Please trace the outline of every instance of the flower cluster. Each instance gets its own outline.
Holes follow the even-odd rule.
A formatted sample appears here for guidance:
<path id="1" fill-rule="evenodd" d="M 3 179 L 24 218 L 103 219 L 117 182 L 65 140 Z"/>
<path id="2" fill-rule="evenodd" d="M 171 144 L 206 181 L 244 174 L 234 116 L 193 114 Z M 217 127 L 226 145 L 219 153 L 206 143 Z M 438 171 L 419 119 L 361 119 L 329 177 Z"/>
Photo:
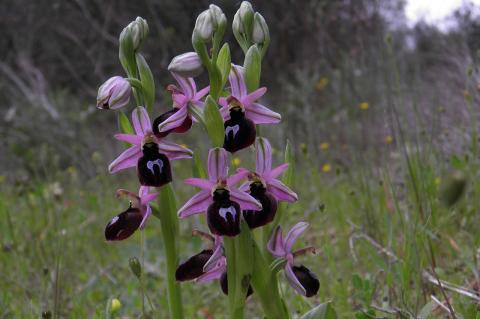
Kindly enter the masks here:
<path id="1" fill-rule="evenodd" d="M 293 243 L 308 226 L 305 222 L 297 223 L 284 238 L 277 219 L 280 202 L 293 203 L 298 200 L 298 195 L 278 178 L 290 167 L 287 162 L 275 167 L 272 162 L 272 146 L 266 138 L 258 136 L 257 125 L 278 124 L 282 116 L 259 102 L 268 90 L 264 87 L 259 88 L 260 64 L 269 42 L 268 26 L 262 16 L 254 11 L 250 4 L 244 0 L 233 22 L 233 33 L 246 55 L 244 66 L 232 64 L 227 43 L 218 51 L 226 25 L 226 17 L 218 6 L 212 5 L 198 16 L 192 39 L 195 52 L 188 52 L 173 58 L 168 68 L 176 83 L 167 87 L 172 103 L 171 108 L 150 120 L 155 97 L 153 77 L 140 50 L 149 30 L 145 20 L 138 18 L 124 29 L 120 37 L 120 59 L 128 77 L 113 76 L 98 89 L 97 108 L 117 110 L 127 107 L 133 94 L 137 105 L 131 113 L 131 121 L 119 110 L 121 133 L 115 134 L 114 138 L 129 145 L 108 167 L 110 174 L 135 167 L 140 186 L 138 194 L 121 189 L 116 192 L 119 197 L 127 197 L 130 201 L 129 207 L 110 221 L 105 228 L 105 240 L 114 241 L 127 239 L 138 229 L 142 229 L 152 212 L 151 204 L 173 178 L 171 161 L 192 158 L 192 150 L 168 140 L 174 133 L 187 133 L 195 122 L 203 125 L 211 138 L 213 146 L 208 153 L 206 176 L 187 178 L 184 183 L 199 189 L 177 212 L 178 218 L 183 219 L 196 214 L 205 214 L 209 233 L 195 230 L 195 234 L 207 240 L 207 247 L 178 266 L 174 274 L 176 281 L 208 282 L 218 278 L 224 293 L 228 294 L 228 280 L 232 280 L 229 266 L 240 261 L 229 256 L 226 241 L 232 244 L 242 233 L 248 250 L 260 245 L 259 249 L 270 252 L 272 256 L 265 259 L 263 273 L 269 273 L 268 260 L 285 263 L 284 271 L 287 280 L 298 293 L 308 297 L 315 295 L 319 288 L 319 281 L 307 267 L 294 264 L 296 257 L 314 249 L 307 248 L 292 252 Z M 255 150 L 256 166 L 253 171 L 236 165 L 236 171 L 229 175 L 232 154 L 253 146 Z M 254 242 L 251 232 L 259 228 L 273 234 L 268 244 Z M 208 70 L 210 85 L 198 90 L 195 78 L 201 73 L 204 67 Z M 244 291 L 243 298 L 255 291 L 267 298 L 265 287 L 257 286 L 249 285 L 235 291 Z M 165 241 L 177 240 L 173 237 L 163 237 Z M 171 231 L 163 236 L 176 236 Z M 206 46 L 213 41 L 211 49 Z"/>

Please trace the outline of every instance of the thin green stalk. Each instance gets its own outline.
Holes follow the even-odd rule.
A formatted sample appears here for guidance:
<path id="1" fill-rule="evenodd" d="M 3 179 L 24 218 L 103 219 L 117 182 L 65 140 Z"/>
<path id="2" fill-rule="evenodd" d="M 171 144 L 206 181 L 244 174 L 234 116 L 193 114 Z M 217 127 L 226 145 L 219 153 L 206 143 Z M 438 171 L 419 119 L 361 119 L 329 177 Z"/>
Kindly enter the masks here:
<path id="1" fill-rule="evenodd" d="M 276 273 L 272 272 L 269 264 L 265 259 L 254 241 L 252 245 L 254 256 L 254 271 L 252 274 L 251 284 L 256 295 L 259 299 L 265 314 L 265 318 L 270 319 L 276 319 L 278 318 L 287 319 L 291 317 L 286 306 L 279 293 L 279 290 Z"/>
<path id="2" fill-rule="evenodd" d="M 170 318 L 175 319 L 180 319 L 184 318 L 180 286 L 176 281 L 175 276 L 175 272 L 178 265 L 178 222 L 176 214 L 176 204 L 175 195 L 171 183 L 158 189 L 160 194 L 159 198 L 160 218 L 162 237 L 165 253 L 166 265 L 167 292 Z"/>

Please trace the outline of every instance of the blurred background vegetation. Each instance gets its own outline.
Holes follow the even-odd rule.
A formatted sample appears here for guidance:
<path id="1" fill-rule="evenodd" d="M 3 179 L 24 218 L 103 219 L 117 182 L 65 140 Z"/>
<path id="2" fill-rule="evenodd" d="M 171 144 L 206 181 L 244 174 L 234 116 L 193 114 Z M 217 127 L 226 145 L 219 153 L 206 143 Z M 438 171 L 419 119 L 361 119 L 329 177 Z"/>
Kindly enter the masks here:
<path id="1" fill-rule="evenodd" d="M 480 22 L 473 5 L 465 5 L 451 15 L 455 26 L 444 31 L 422 21 L 412 26 L 405 16 L 405 2 L 401 0 L 310 0 L 260 1 L 251 2 L 269 24 L 272 39 L 262 70 L 262 84 L 269 88 L 264 103 L 284 115 L 281 127 L 261 129 L 279 149 L 288 138 L 295 146 L 297 162 L 297 191 L 304 200 L 288 209 L 296 218 L 301 217 L 314 223 L 310 242 L 321 248 L 321 259 L 310 259 L 322 282 L 320 301 L 333 299 L 343 317 L 350 319 L 359 308 L 394 318 L 418 314 L 430 301 L 431 287 L 422 275 L 423 270 L 438 267 L 439 273 L 476 292 L 480 286 L 477 263 L 478 197 L 478 128 Z M 192 50 L 190 39 L 196 16 L 212 2 L 221 7 L 231 21 L 240 1 L 119 0 L 113 1 L 95 0 L 1 0 L 0 7 L 0 214 L 0 309 L 1 318 L 32 318 L 47 310 L 66 318 L 104 317 L 104 308 L 109 298 L 120 295 L 129 315 L 139 313 L 138 285 L 128 271 L 128 257 L 138 253 L 138 241 L 107 246 L 102 239 L 105 222 L 125 205 L 112 198 L 116 188 L 135 185 L 130 175 L 108 176 L 106 167 L 123 146 L 111 140 L 117 129 L 115 113 L 95 109 L 96 88 L 110 76 L 124 74 L 118 61 L 118 36 L 123 27 L 139 15 L 149 22 L 150 33 L 143 50 L 157 82 L 157 113 L 170 109 L 170 99 L 164 88 L 174 80 L 165 69 L 175 55 Z M 471 184 L 465 202 L 452 209 L 442 206 L 437 198 L 452 169 L 462 171 Z M 222 318 L 222 300 L 215 299 L 219 291 L 184 285 L 187 297 L 200 293 L 207 299 L 194 299 L 190 317 Z M 165 301 L 155 287 L 162 280 L 157 221 L 146 230 L 149 273 L 154 279 L 148 285 L 154 300 Z M 404 260 L 402 266 L 392 266 L 391 255 L 372 256 L 379 246 L 366 245 L 361 252 L 352 255 L 352 243 L 359 238 L 387 248 Z M 430 260 L 428 242 L 454 249 L 437 252 L 446 261 L 441 267 Z M 476 313 L 476 301 L 459 298 L 456 308 L 465 309 L 464 319 Z M 201 133 L 175 137 L 195 149 L 204 141 Z M 230 29 L 226 36 L 232 48 L 233 61 L 241 65 L 243 58 Z M 177 180 L 189 175 L 189 163 L 177 167 Z M 185 257 L 202 246 L 199 242 L 185 245 Z M 185 242 L 191 242 L 189 234 L 193 222 L 184 223 Z M 294 299 L 298 311 L 308 309 L 309 303 Z M 367 255 L 364 265 L 355 258 Z M 442 307 L 430 307 L 442 316 Z M 201 87 L 206 83 L 205 73 L 200 79 Z M 352 280 L 352 272 L 362 273 Z"/>

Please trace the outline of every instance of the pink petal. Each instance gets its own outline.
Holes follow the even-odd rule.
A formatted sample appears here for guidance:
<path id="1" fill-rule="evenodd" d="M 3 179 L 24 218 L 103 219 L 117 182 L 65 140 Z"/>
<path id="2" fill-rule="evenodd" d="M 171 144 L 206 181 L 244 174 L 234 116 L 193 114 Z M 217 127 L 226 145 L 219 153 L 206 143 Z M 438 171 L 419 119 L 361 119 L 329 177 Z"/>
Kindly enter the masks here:
<path id="1" fill-rule="evenodd" d="M 271 171 L 267 173 L 265 177 L 268 179 L 274 179 L 280 175 L 286 170 L 288 169 L 289 165 L 289 163 L 284 163 L 271 170 Z"/>
<path id="2" fill-rule="evenodd" d="M 215 268 L 215 267 L 221 259 L 221 258 L 225 258 L 223 256 L 223 250 L 222 245 L 217 245 L 212 255 L 209 259 L 205 264 L 203 268 L 203 271 L 206 272 L 210 271 Z"/>
<path id="3" fill-rule="evenodd" d="M 189 100 L 190 100 L 195 96 L 196 92 L 196 86 L 194 81 L 193 78 L 186 78 L 179 75 L 175 73 L 172 73 L 172 76 L 175 78 L 179 85 L 182 91 L 187 98 Z"/>
<path id="4" fill-rule="evenodd" d="M 287 280 L 292 287 L 300 294 L 305 296 L 306 295 L 306 291 L 305 289 L 298 280 L 294 273 L 292 269 L 292 265 L 289 263 L 288 262 L 284 269 Z"/>
<path id="5" fill-rule="evenodd" d="M 185 218 L 191 215 L 201 213 L 206 211 L 208 207 L 213 201 L 210 191 L 203 190 L 193 196 L 190 200 L 182 206 L 178 212 L 179 218 Z"/>
<path id="6" fill-rule="evenodd" d="M 145 212 L 143 216 L 143 218 L 139 227 L 139 229 L 144 229 L 145 225 L 145 224 L 147 220 L 150 216 L 152 214 L 152 210 L 150 206 L 148 205 L 146 205 Z"/>
<path id="7" fill-rule="evenodd" d="M 165 154 L 169 159 L 170 160 L 174 160 L 187 158 L 191 158 L 193 153 L 193 152 L 187 148 L 186 148 L 175 143 L 164 140 L 163 140 L 158 144 L 159 152 Z"/>
<path id="8" fill-rule="evenodd" d="M 204 97 L 205 95 L 209 93 L 210 87 L 211 86 L 208 86 L 204 88 L 197 92 L 194 97 L 193 100 L 197 101 Z"/>
<path id="9" fill-rule="evenodd" d="M 285 201 L 291 203 L 292 203 L 298 200 L 298 195 L 280 181 L 276 179 L 271 179 L 267 181 L 267 190 L 279 201 Z"/>
<path id="10" fill-rule="evenodd" d="M 132 115 L 132 120 L 135 131 L 137 135 L 141 135 L 142 136 L 152 129 L 151 122 L 148 113 L 144 107 L 143 106 L 139 106 L 133 110 Z"/>
<path id="11" fill-rule="evenodd" d="M 196 279 L 195 281 L 201 283 L 209 282 L 216 279 L 219 279 L 226 270 L 226 261 L 225 257 L 222 257 L 213 268 Z"/>
<path id="12" fill-rule="evenodd" d="M 209 180 L 215 182 L 222 180 L 226 180 L 228 172 L 228 156 L 226 150 L 222 148 L 214 148 L 209 151 L 208 160 L 208 172 Z"/>
<path id="13" fill-rule="evenodd" d="M 250 195 L 242 191 L 232 188 L 231 187 L 229 191 L 230 195 L 230 199 L 233 201 L 237 202 L 240 206 L 242 210 L 253 210 L 258 211 L 262 209 L 262 206 L 260 202 Z"/>
<path id="14" fill-rule="evenodd" d="M 272 150 L 269 141 L 265 138 L 259 137 L 261 138 L 257 138 L 255 145 L 256 153 L 256 172 L 261 175 L 262 175 L 271 170 L 272 158 Z"/>
<path id="15" fill-rule="evenodd" d="M 242 184 L 238 189 L 241 191 L 249 193 L 250 191 L 250 184 L 252 183 L 248 182 L 245 182 L 247 183 Z"/>
<path id="16" fill-rule="evenodd" d="M 242 101 L 244 105 L 250 105 L 256 101 L 260 98 L 266 93 L 267 89 L 266 87 L 263 87 L 256 90 L 244 97 Z"/>
<path id="17" fill-rule="evenodd" d="M 141 149 L 137 146 L 132 146 L 123 152 L 109 165 L 108 169 L 111 174 L 115 173 L 119 171 L 127 168 L 134 167 L 137 165 L 138 160 L 142 155 Z"/>
<path id="18" fill-rule="evenodd" d="M 164 121 L 158 125 L 159 132 L 165 132 L 176 128 L 182 125 L 188 115 L 188 108 L 186 107 L 181 107 L 178 111 L 173 114 Z"/>
<path id="19" fill-rule="evenodd" d="M 227 105 L 225 106 L 224 106 L 220 108 L 220 112 L 224 121 L 226 121 L 230 119 L 230 113 L 228 105 Z"/>
<path id="20" fill-rule="evenodd" d="M 256 124 L 275 124 L 281 122 L 281 115 L 278 113 L 272 111 L 266 107 L 262 105 L 257 103 L 253 103 L 252 105 L 246 108 L 246 117 L 252 120 Z"/>
<path id="21" fill-rule="evenodd" d="M 285 245 L 285 249 L 287 252 L 291 252 L 292 247 L 296 240 L 309 226 L 309 224 L 305 222 L 300 222 L 296 224 L 295 224 L 287 234 L 285 237 L 285 242 L 284 240 Z"/>
<path id="22" fill-rule="evenodd" d="M 227 184 L 228 186 L 232 186 L 236 184 L 240 181 L 246 177 L 247 177 L 250 172 L 247 170 L 243 168 L 239 168 L 237 171 L 237 173 L 227 178 Z"/>
<path id="23" fill-rule="evenodd" d="M 245 84 L 244 75 L 244 68 L 240 66 L 236 65 L 232 65 L 232 67 L 229 76 L 229 80 L 231 88 L 231 95 L 235 97 L 240 100 L 247 95 L 247 89 Z"/>
<path id="24" fill-rule="evenodd" d="M 208 180 L 199 178 L 189 178 L 184 181 L 186 183 L 185 184 L 198 187 L 205 190 L 211 191 L 212 189 L 215 185 L 216 184 Z"/>
<path id="25" fill-rule="evenodd" d="M 114 138 L 120 141 L 122 141 L 135 145 L 140 145 L 142 141 L 142 136 L 131 134 L 116 134 L 115 133 Z"/>
<path id="26" fill-rule="evenodd" d="M 146 205 L 157 198 L 159 194 L 160 193 L 155 192 L 153 193 L 146 194 L 141 196 L 141 200 L 142 204 Z"/>
<path id="27" fill-rule="evenodd" d="M 278 257 L 284 257 L 286 254 L 285 246 L 282 234 L 282 231 L 281 226 L 277 226 L 274 231 L 267 245 L 267 248 L 273 256 Z"/>

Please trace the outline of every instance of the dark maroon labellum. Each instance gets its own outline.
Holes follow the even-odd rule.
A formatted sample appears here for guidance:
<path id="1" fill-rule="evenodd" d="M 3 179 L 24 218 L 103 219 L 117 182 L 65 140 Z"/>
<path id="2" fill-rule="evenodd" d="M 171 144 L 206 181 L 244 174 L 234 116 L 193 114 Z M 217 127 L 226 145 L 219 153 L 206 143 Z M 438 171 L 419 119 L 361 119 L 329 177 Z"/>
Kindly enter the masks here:
<path id="1" fill-rule="evenodd" d="M 277 201 L 271 194 L 267 192 L 264 186 L 261 183 L 255 182 L 250 185 L 250 195 L 256 199 L 261 203 L 262 207 L 262 211 L 244 210 L 243 213 L 244 218 L 248 225 L 251 229 L 263 226 L 273 221 L 276 214 L 277 208 Z"/>
<path id="2" fill-rule="evenodd" d="M 223 148 L 232 153 L 245 148 L 253 144 L 255 140 L 256 134 L 256 130 L 255 125 L 250 119 L 246 118 L 244 113 L 239 107 L 235 107 L 230 110 L 230 119 L 224 123 L 225 133 Z"/>
<path id="3" fill-rule="evenodd" d="M 167 119 L 178 111 L 177 107 L 172 109 L 164 113 L 159 116 L 153 121 L 152 128 L 153 134 L 159 138 L 161 138 L 167 136 L 168 134 L 172 132 L 179 133 L 183 133 L 187 131 L 191 128 L 192 124 L 192 120 L 188 115 L 187 117 L 183 123 L 178 127 L 174 129 L 169 130 L 165 132 L 159 132 L 158 126 Z"/>
<path id="4" fill-rule="evenodd" d="M 213 254 L 213 250 L 203 250 L 203 251 L 191 257 L 184 262 L 179 265 L 176 271 L 175 275 L 177 281 L 187 281 L 195 279 L 199 277 L 204 274 L 203 267 Z"/>
<path id="5" fill-rule="evenodd" d="M 213 195 L 213 203 L 207 208 L 207 221 L 210 231 L 214 234 L 222 236 L 237 236 L 240 232 L 240 214 L 241 210 L 239 204 L 230 200 L 230 198 L 228 190 L 222 189 L 216 189 Z"/>
<path id="6" fill-rule="evenodd" d="M 137 167 L 137 174 L 141 185 L 148 186 L 159 187 L 164 185 L 172 181 L 172 177 L 170 163 L 166 155 L 159 153 L 158 145 L 155 143 L 146 143 L 143 147 L 143 156 L 138 160 Z"/>
<path id="7" fill-rule="evenodd" d="M 319 289 L 320 285 L 319 281 L 316 275 L 307 268 L 305 266 L 301 265 L 302 266 L 293 266 L 292 269 L 294 273 L 294 274 L 303 287 L 305 288 L 306 292 L 306 297 L 311 297 L 315 295 L 316 295 Z"/>
<path id="8" fill-rule="evenodd" d="M 221 276 L 220 280 L 220 284 L 222 291 L 225 295 L 228 295 L 228 285 L 227 272 L 224 272 Z M 251 285 L 249 285 L 246 298 L 247 297 L 250 296 L 253 292 Z"/>
<path id="9" fill-rule="evenodd" d="M 131 236 L 139 227 L 143 218 L 143 217 L 139 209 L 131 207 L 124 212 L 114 217 L 107 225 L 105 229 L 105 237 L 107 241 L 112 241 L 123 240 Z"/>

